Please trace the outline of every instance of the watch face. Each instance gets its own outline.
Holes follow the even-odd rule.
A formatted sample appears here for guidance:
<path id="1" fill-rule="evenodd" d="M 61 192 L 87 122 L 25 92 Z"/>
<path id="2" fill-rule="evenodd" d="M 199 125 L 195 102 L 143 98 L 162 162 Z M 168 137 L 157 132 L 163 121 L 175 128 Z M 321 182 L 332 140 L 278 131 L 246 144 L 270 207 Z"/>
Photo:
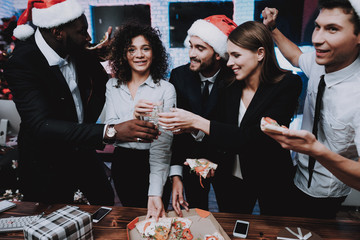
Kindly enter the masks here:
<path id="1" fill-rule="evenodd" d="M 113 128 L 115 127 L 109 127 L 107 131 L 107 136 L 111 138 L 115 136 L 116 132 L 117 131 Z"/>

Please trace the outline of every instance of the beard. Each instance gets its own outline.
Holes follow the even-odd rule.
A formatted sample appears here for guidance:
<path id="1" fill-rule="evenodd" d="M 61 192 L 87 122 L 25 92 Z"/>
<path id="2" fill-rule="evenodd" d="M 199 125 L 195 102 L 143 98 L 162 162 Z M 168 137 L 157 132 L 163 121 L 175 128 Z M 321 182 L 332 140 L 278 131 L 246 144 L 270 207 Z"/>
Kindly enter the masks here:
<path id="1" fill-rule="evenodd" d="M 191 71 L 196 72 L 205 72 L 210 71 L 214 68 L 216 61 L 216 56 L 214 53 L 211 58 L 206 61 L 202 61 L 195 57 L 189 59 L 192 61 L 194 61 L 200 64 L 197 66 L 192 66 L 191 62 L 189 67 Z"/>
<path id="2" fill-rule="evenodd" d="M 85 45 L 83 44 L 78 44 L 75 42 L 70 38 L 67 42 L 66 45 L 66 49 L 67 47 L 70 56 L 78 56 L 84 54 L 86 51 Z"/>

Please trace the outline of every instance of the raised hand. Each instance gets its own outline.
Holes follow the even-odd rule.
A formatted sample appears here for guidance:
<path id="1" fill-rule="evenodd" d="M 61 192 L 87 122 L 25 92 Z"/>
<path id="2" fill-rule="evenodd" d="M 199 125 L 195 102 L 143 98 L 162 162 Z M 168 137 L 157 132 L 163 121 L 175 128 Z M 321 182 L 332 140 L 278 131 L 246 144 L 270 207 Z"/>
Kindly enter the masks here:
<path id="1" fill-rule="evenodd" d="M 274 29 L 274 28 L 276 25 L 276 19 L 278 15 L 278 10 L 275 8 L 271 8 L 265 7 L 265 8 L 262 12 L 263 20 L 263 24 L 265 25 L 270 29 Z"/>

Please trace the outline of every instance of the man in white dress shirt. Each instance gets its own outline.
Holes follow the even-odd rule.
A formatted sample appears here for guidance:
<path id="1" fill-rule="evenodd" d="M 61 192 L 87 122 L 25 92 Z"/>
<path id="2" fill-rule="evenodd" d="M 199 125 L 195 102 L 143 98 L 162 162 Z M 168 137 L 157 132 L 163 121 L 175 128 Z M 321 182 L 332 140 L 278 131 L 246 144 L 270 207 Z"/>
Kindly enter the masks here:
<path id="1" fill-rule="evenodd" d="M 273 37 L 281 52 L 293 65 L 301 68 L 309 79 L 306 100 L 305 100 L 302 130 L 294 130 L 286 131 L 283 135 L 269 134 L 285 148 L 298 152 L 297 157 L 298 166 L 294 181 L 296 188 L 294 196 L 294 209 L 296 215 L 308 217 L 327 218 L 334 218 L 342 203 L 351 190 L 349 186 L 359 188 L 360 170 L 359 156 L 360 146 L 360 91 L 360 60 L 359 56 L 360 44 L 360 2 L 356 0 L 319 0 L 320 13 L 315 21 L 315 27 L 312 38 L 315 52 L 302 53 L 298 47 L 284 36 L 275 26 L 275 20 L 278 13 L 276 9 L 265 8 L 263 12 L 264 22 L 272 31 Z M 319 116 L 317 136 L 312 135 L 317 95 L 321 91 L 318 87 L 321 78 L 324 78 L 325 86 L 322 99 L 317 101 L 322 104 Z M 312 167 L 308 164 L 311 158 L 316 159 L 311 178 Z"/>

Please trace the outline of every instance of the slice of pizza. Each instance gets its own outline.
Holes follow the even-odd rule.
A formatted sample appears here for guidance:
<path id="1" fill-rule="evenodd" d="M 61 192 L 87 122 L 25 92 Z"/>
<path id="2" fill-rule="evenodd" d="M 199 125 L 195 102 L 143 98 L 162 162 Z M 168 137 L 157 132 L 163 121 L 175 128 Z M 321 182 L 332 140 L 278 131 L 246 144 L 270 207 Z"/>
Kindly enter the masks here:
<path id="1" fill-rule="evenodd" d="M 192 223 L 193 222 L 189 219 L 188 218 L 174 217 L 172 223 L 172 230 L 173 228 L 177 230 L 180 229 L 190 228 L 190 227 Z"/>
<path id="2" fill-rule="evenodd" d="M 208 160 L 204 159 L 186 159 L 186 161 L 193 172 L 194 171 L 199 174 L 204 178 L 206 178 L 207 175 L 210 170 L 212 169 L 216 170 L 216 169 L 218 165 Z"/>
<path id="3" fill-rule="evenodd" d="M 216 169 L 218 165 L 208 160 L 204 159 L 186 159 L 186 161 L 191 169 L 191 171 L 193 171 L 199 174 L 199 179 L 201 187 L 204 188 L 203 184 L 202 183 L 202 177 L 205 179 L 207 176 L 208 172 L 212 169 L 216 170 Z"/>
<path id="4" fill-rule="evenodd" d="M 289 129 L 285 126 L 281 126 L 274 120 L 269 117 L 264 117 L 261 119 L 260 126 L 261 130 L 265 132 L 269 132 L 273 133 L 282 134 L 284 130 Z"/>
<path id="5" fill-rule="evenodd" d="M 190 230 L 190 225 L 191 227 L 192 222 L 190 219 L 186 218 L 174 217 L 172 223 L 171 232 L 169 238 L 169 240 L 174 240 L 191 239 L 193 238 L 192 234 Z"/>
<path id="6" fill-rule="evenodd" d="M 141 221 L 135 224 L 136 228 L 142 236 L 145 239 L 149 239 L 164 240 L 168 239 L 168 236 L 170 232 L 172 220 L 174 218 L 169 218 L 165 217 L 163 218 L 159 218 L 158 222 L 156 222 L 156 220 L 152 218 L 147 220 L 145 220 Z"/>
<path id="7" fill-rule="evenodd" d="M 109 37 L 109 33 L 107 31 L 99 43 L 93 46 L 91 46 L 87 47 L 88 50 L 92 50 L 104 44 Z"/>
<path id="8" fill-rule="evenodd" d="M 210 235 L 205 235 L 204 240 L 225 240 L 223 236 L 218 232 L 216 232 Z"/>

